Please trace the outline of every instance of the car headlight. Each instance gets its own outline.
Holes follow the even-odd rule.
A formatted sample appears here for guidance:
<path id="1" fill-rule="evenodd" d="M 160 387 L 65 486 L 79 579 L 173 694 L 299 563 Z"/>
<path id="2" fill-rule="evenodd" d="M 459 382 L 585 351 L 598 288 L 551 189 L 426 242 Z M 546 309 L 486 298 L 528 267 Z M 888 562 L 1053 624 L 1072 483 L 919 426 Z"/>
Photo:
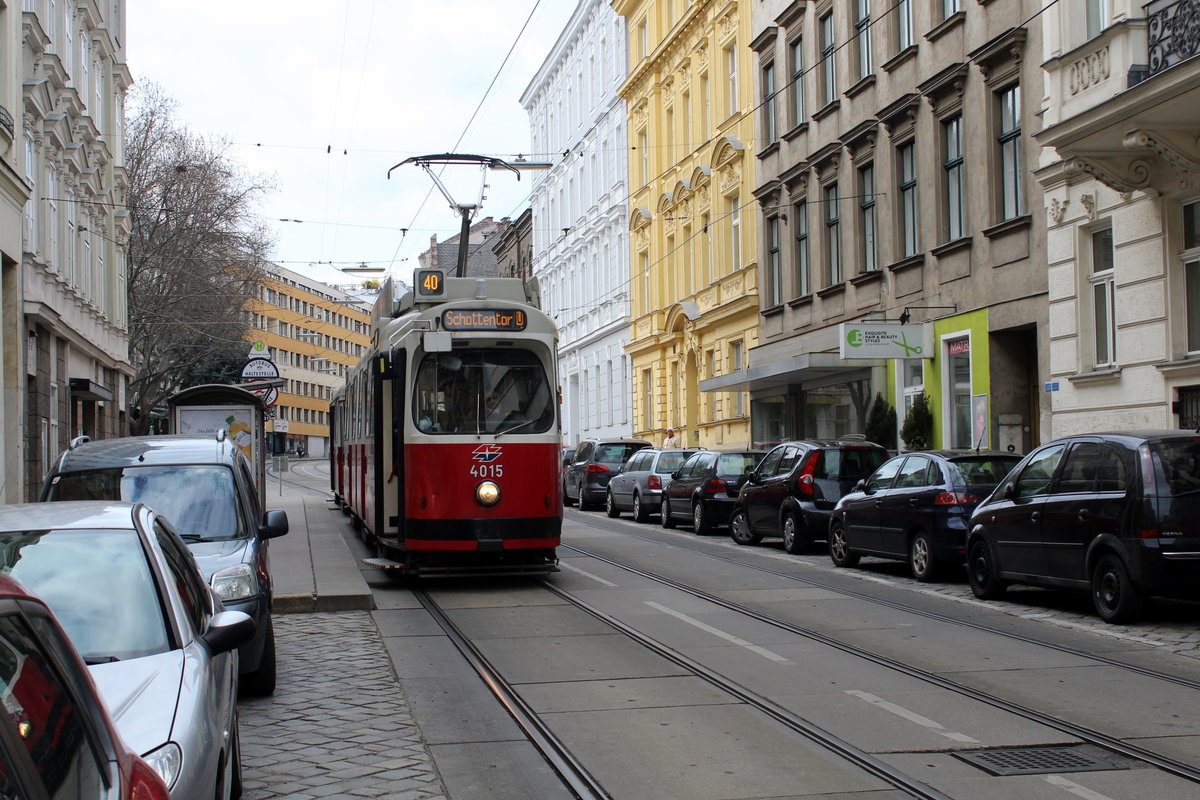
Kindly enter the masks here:
<path id="1" fill-rule="evenodd" d="M 237 564 L 213 574 L 210 583 L 214 591 L 223 602 L 250 598 L 258 594 L 258 582 L 251 567 L 246 564 Z"/>
<path id="2" fill-rule="evenodd" d="M 494 505 L 500 500 L 500 488 L 494 481 L 484 481 L 478 485 L 475 491 L 475 497 L 478 503 L 484 506 L 489 507 Z"/>
<path id="3" fill-rule="evenodd" d="M 183 756 L 181 748 L 173 742 L 169 742 L 150 753 L 143 755 L 143 759 L 147 762 L 164 781 L 169 789 L 173 789 L 175 783 L 179 775 L 182 766 Z"/>

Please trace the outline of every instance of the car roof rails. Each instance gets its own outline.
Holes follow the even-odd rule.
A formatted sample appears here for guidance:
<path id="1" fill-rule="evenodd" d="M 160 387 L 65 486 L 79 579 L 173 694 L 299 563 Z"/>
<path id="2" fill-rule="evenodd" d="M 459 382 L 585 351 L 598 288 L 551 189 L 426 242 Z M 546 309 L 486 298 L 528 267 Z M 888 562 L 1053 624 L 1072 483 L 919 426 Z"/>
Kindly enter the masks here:
<path id="1" fill-rule="evenodd" d="M 85 443 L 90 441 L 90 437 L 86 435 L 81 435 L 71 440 L 68 449 L 73 450 Z"/>

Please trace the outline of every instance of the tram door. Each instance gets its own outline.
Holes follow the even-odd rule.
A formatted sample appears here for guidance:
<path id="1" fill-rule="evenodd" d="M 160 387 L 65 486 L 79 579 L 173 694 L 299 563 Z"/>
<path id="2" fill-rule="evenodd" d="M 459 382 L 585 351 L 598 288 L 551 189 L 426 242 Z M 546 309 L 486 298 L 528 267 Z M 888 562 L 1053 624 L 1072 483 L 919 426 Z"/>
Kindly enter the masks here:
<path id="1" fill-rule="evenodd" d="M 401 348 L 392 351 L 390 362 L 381 372 L 381 396 L 384 402 L 379 419 L 386 421 L 387 430 L 381 431 L 377 439 L 383 456 L 381 460 L 382 486 L 379 496 L 382 501 L 377 505 L 380 527 L 376 529 L 386 534 L 394 534 L 399 531 L 404 512 L 405 477 L 404 440 L 405 418 L 411 404 L 407 398 L 407 351 Z"/>

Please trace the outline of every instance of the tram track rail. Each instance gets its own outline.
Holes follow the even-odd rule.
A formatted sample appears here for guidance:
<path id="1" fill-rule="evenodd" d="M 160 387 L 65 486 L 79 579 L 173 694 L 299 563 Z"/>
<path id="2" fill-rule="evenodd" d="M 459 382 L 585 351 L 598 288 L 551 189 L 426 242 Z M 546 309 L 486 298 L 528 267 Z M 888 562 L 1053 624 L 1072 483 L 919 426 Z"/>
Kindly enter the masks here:
<path id="1" fill-rule="evenodd" d="M 837 639 L 817 631 L 787 622 L 670 578 L 573 545 L 565 545 L 561 547 L 626 571 L 650 581 L 745 616 L 756 621 L 832 648 L 939 688 L 993 707 L 1135 760 L 1155 766 L 1164 772 L 1200 785 L 1200 768 L 1163 755 L 1104 733 L 1005 699 Z M 1195 682 L 1062 646 L 1041 642 L 1035 639 L 1016 636 L 1020 640 L 1078 656 L 1193 688 L 1200 688 Z M 906 611 L 912 609 L 864 595 L 861 599 Z M 553 591 L 579 606 L 579 602 L 547 581 L 541 581 Z M 970 626 L 1002 637 L 1010 634 L 978 625 Z M 921 615 L 950 622 L 952 618 L 912 611 Z M 833 591 L 847 593 L 838 587 L 823 586 Z M 616 621 L 610 621 L 623 630 L 626 626 Z M 659 540 L 648 540 L 661 545 Z M 736 562 L 741 566 L 754 566 Z"/>

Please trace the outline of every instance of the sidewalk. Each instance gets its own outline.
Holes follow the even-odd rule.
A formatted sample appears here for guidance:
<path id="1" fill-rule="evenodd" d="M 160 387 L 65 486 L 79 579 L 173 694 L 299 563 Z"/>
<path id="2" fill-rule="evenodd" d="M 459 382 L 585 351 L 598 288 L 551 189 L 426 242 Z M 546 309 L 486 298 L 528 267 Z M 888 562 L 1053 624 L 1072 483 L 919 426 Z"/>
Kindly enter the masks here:
<path id="1" fill-rule="evenodd" d="M 270 541 L 270 559 L 274 585 L 273 611 L 277 614 L 370 610 L 374 608 L 373 598 L 356 561 L 343 537 L 343 531 L 348 519 L 330 500 L 320 497 L 295 495 L 279 497 L 267 497 L 267 508 L 287 511 L 290 529 L 288 534 Z"/>

